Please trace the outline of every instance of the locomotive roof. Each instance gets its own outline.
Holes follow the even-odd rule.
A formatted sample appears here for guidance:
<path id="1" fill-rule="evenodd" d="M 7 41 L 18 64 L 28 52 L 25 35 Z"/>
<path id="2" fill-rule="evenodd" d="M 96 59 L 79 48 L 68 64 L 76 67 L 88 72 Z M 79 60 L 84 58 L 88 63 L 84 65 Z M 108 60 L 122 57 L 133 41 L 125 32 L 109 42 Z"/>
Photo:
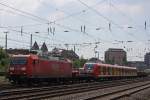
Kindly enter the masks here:
<path id="1" fill-rule="evenodd" d="M 25 55 L 20 54 L 18 55 L 12 55 L 12 57 L 28 57 L 26 58 L 31 57 L 35 59 L 38 59 L 38 56 L 36 55 L 31 54 Z"/>
<path id="2" fill-rule="evenodd" d="M 31 55 L 12 55 L 12 57 L 29 57 Z"/>
<path id="3" fill-rule="evenodd" d="M 112 67 L 119 68 L 132 69 L 136 69 L 136 67 L 130 67 L 126 66 L 114 65 L 108 64 L 96 63 L 84 63 L 87 64 L 95 64 L 103 66 Z"/>
<path id="4" fill-rule="evenodd" d="M 50 57 L 46 56 L 42 56 L 30 54 L 28 55 L 12 55 L 12 57 L 31 57 L 35 59 L 40 59 L 49 60 L 53 61 L 51 60 L 56 61 L 62 61 L 65 62 L 63 61 L 71 63 L 71 60 L 67 59 L 61 59 L 58 57 L 52 57 L 48 56 Z"/>

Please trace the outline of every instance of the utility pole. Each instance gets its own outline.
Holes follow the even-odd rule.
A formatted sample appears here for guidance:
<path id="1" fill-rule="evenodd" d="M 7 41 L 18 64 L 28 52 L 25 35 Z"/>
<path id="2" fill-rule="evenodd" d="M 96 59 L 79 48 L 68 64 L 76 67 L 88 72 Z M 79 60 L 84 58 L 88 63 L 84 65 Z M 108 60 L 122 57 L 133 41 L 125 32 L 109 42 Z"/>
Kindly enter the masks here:
<path id="1" fill-rule="evenodd" d="M 98 60 L 99 58 L 99 51 L 97 51 L 98 53 Z"/>
<path id="2" fill-rule="evenodd" d="M 74 52 L 76 52 L 76 49 L 74 44 Z"/>
<path id="3" fill-rule="evenodd" d="M 64 44 L 66 47 L 68 51 L 69 44 Z"/>
<path id="4" fill-rule="evenodd" d="M 32 48 L 32 35 L 31 33 L 30 42 L 30 52 Z"/>
<path id="5" fill-rule="evenodd" d="M 5 33 L 5 50 L 7 53 L 7 34 L 10 32 L 7 31 L 3 33 Z"/>

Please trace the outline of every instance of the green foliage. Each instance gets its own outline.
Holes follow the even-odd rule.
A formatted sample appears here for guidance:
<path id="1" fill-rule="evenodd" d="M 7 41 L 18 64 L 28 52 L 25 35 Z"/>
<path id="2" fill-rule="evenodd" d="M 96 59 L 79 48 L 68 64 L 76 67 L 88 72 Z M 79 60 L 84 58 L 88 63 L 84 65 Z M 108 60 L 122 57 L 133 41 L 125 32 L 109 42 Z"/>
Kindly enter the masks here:
<path id="1" fill-rule="evenodd" d="M 83 66 L 86 62 L 88 60 L 84 59 L 78 59 L 74 61 L 73 62 L 73 67 L 75 68 L 79 68 L 83 67 Z"/>
<path id="2" fill-rule="evenodd" d="M 85 59 L 80 59 L 80 66 L 83 67 L 83 65 L 88 61 Z"/>
<path id="3" fill-rule="evenodd" d="M 79 60 L 75 60 L 74 62 L 73 60 L 73 67 L 75 68 L 79 68 L 80 66 L 80 61 Z"/>
<path id="4" fill-rule="evenodd" d="M 0 49 L 0 72 L 6 71 L 5 70 L 7 67 L 9 63 L 9 58 L 6 52 L 1 48 Z"/>

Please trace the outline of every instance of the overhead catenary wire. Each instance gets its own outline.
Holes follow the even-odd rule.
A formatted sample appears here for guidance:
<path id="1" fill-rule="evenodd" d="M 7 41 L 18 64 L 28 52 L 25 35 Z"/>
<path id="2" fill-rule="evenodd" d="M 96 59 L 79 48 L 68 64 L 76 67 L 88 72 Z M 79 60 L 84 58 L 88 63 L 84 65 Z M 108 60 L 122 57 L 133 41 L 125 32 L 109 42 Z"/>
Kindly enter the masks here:
<path id="1" fill-rule="evenodd" d="M 128 25 L 128 28 L 133 28 L 136 29 L 134 28 L 139 29 L 141 30 L 143 27 L 144 26 L 145 31 L 144 34 L 146 32 L 145 36 L 146 34 L 149 38 L 150 34 L 148 32 L 147 34 L 146 28 L 147 30 L 147 25 L 146 21 L 144 22 L 143 20 L 144 24 L 138 25 L 137 24 L 134 20 L 134 19 L 130 17 L 123 12 L 112 2 L 111 3 L 111 7 L 112 7 L 120 13 L 121 15 L 130 20 L 130 22 L 133 22 L 134 23 L 134 27 L 130 26 L 130 27 Z M 111 0 L 113 1 L 115 0 Z"/>
<path id="2" fill-rule="evenodd" d="M 34 17 L 42 21 L 48 22 L 49 21 L 45 19 L 38 16 L 32 14 L 28 12 L 24 11 L 21 10 L 7 5 L 1 2 L 0 1 L 0 5 L 4 6 L 18 12 L 28 15 L 32 17 Z"/>
<path id="3" fill-rule="evenodd" d="M 107 17 L 102 14 L 98 11 L 92 7 L 91 7 L 82 1 L 80 0 L 76 0 L 79 2 L 83 5 L 85 6 L 94 12 L 98 15 L 103 18 L 109 22 L 110 22 L 114 25 L 118 27 L 118 28 L 122 30 L 136 40 L 138 39 L 133 35 L 134 34 L 127 31 L 124 30 L 124 28 L 123 30 L 121 26 L 111 20 Z M 141 42 L 142 42 L 142 41 L 141 40 Z"/>
<path id="4" fill-rule="evenodd" d="M 68 28 L 73 31 L 78 32 L 80 31 L 76 30 L 75 30 L 65 26 L 64 25 L 62 26 L 59 24 L 55 24 L 60 26 L 66 28 Z M 45 37 L 34 34 L 34 36 L 35 36 L 45 39 L 45 38 L 50 39 L 47 37 Z M 28 32 L 24 32 L 22 33 L 30 35 L 31 32 L 27 33 Z M 54 41 L 57 41 L 65 43 L 64 41 L 56 40 Z M 19 32 L 20 34 L 20 31 L 14 30 L 11 31 Z M 92 37 L 90 35 L 87 36 Z M 6 26 L 6 28 L 7 28 L 7 27 Z M 108 41 L 107 40 L 107 42 L 108 42 Z M 111 42 L 110 41 L 110 43 L 111 43 Z M 69 45 L 70 45 L 70 44 L 69 43 Z"/>
<path id="5" fill-rule="evenodd" d="M 4 6 L 5 6 L 18 11 L 29 15 L 40 19 L 40 20 L 47 21 L 49 20 L 42 18 L 41 18 L 38 16 L 36 16 L 27 12 L 19 10 L 15 8 L 9 6 L 5 4 L 0 3 L 1 4 Z M 102 17 L 110 21 L 107 17 L 101 15 Z M 130 33 L 131 37 L 132 36 L 134 35 Z M 121 28 L 120 26 L 119 28 Z M 79 1 L 80 1 L 81 0 L 79 0 Z M 83 3 L 83 2 L 82 1 L 82 3 Z M 96 10 L 95 9 L 95 11 L 96 11 Z M 113 22 L 113 24 L 114 24 L 114 23 Z M 118 26 L 118 25 L 117 24 L 117 26 Z M 128 32 L 128 34 L 129 34 L 129 33 Z"/>
<path id="6" fill-rule="evenodd" d="M 15 26 L 7 26 L 10 28 L 14 28 L 27 27 L 34 27 L 38 26 L 45 25 L 45 23 L 40 23 L 42 22 L 39 23 L 39 21 L 40 20 L 37 20 L 28 16 L 14 12 L 13 12 L 9 10 L 4 9 L 0 9 L 1 10 L 9 13 L 16 14 L 21 16 L 26 17 L 33 20 L 38 22 L 38 23 L 34 24 L 28 24 Z M 112 7 L 113 7 L 121 12 L 122 14 L 123 15 L 126 17 L 128 16 L 125 16 L 126 15 L 122 13 L 124 12 L 122 12 L 112 4 L 111 3 Z M 150 27 L 148 25 L 144 23 L 144 29 L 146 29 L 145 26 L 146 26 Z M 74 15 L 79 15 L 76 13 L 74 13 Z M 58 20 L 54 20 L 56 21 L 54 22 L 59 21 L 59 18 Z M 95 28 L 98 30 L 99 30 L 99 28 Z M 142 25 L 139 26 L 142 27 Z M 135 23 L 133 20 L 132 21 Z M 81 13 L 80 11 L 79 13 Z M 60 22 L 61 20 L 60 18 L 60 20 Z M 47 22 L 46 24 L 48 24 Z M 86 8 L 86 10 L 87 10 L 87 9 Z M 72 15 L 72 17 L 73 17 L 73 16 Z M 65 19 L 65 18 L 64 17 L 64 19 Z M 63 19 L 62 18 L 62 20 L 63 20 Z M 145 22 L 146 22 L 146 21 L 145 20 Z M 50 23 L 50 22 L 49 21 L 49 23 Z M 91 24 L 91 23 L 90 22 L 90 24 Z M 5 25 L 5 27 L 6 27 L 6 26 Z M 122 27 L 122 26 L 121 25 L 121 27 Z M 128 28 L 128 27 L 127 26 L 127 28 Z M 135 28 L 135 27 L 134 26 L 134 28 Z"/>
<path id="7" fill-rule="evenodd" d="M 138 25 L 137 24 L 133 18 L 129 17 L 129 15 L 125 14 L 120 8 L 115 5 L 116 2 L 113 2 L 116 0 L 111 0 L 111 7 L 112 7 L 117 11 L 123 16 L 128 19 L 129 19 L 129 21 L 134 23 L 136 27 L 137 26 L 139 27 L 138 28 L 143 26 L 143 24 L 139 25 Z"/>
<path id="8" fill-rule="evenodd" d="M 48 20 L 40 17 L 27 12 L 20 10 L 15 8 L 2 3 L 0 3 L 0 4 L 4 6 L 12 9 L 19 12 L 29 15 L 33 17 L 35 17 L 39 19 L 44 21 L 48 21 Z M 110 20 L 106 18 L 106 17 L 104 18 L 108 20 Z M 100 3 L 105 1 L 106 0 L 100 2 Z M 81 3 L 81 0 L 79 0 L 80 1 Z M 83 3 L 84 2 L 82 2 L 82 3 Z M 99 4 L 99 3 L 98 2 L 98 4 Z M 112 3 L 111 4 L 112 6 Z M 104 17 L 104 16 L 103 15 L 103 17 Z M 56 21 L 56 20 L 55 19 L 55 21 Z M 130 33 L 130 35 L 131 35 L 131 34 Z"/>
<path id="9" fill-rule="evenodd" d="M 19 10 L 15 8 L 13 8 L 5 4 L 3 4 L 4 6 L 14 9 L 12 10 L 16 10 L 23 13 L 31 15 L 31 14 L 29 13 L 27 13 L 23 11 Z M 75 15 L 79 15 L 77 14 L 82 13 L 82 11 L 71 15 L 68 15 L 71 17 Z M 99 2 L 96 4 L 95 5 L 99 4 L 105 1 L 106 0 L 102 0 L 104 1 Z M 53 33 L 54 36 L 55 27 L 54 29 L 53 27 L 53 32 L 50 33 Z M 51 28 L 49 29 L 48 27 L 48 33 L 50 29 L 51 31 L 52 29 Z M 37 18 L 44 19 L 37 16 L 36 17 Z M 33 16 L 35 17 L 35 15 L 32 15 Z M 59 20 L 54 20 L 57 21 Z M 85 25 L 84 28 L 85 30 Z M 87 8 L 86 10 L 88 10 Z M 61 11 L 62 11 L 62 10 L 61 9 Z M 64 11 L 63 10 L 63 12 L 64 12 Z M 81 20 L 80 19 L 80 21 L 81 21 Z"/>
<path id="10" fill-rule="evenodd" d="M 83 21 L 83 18 L 82 20 L 78 18 L 75 18 L 75 16 L 77 16 L 82 13 L 89 10 L 90 9 L 87 9 L 80 11 L 76 13 L 70 14 L 62 10 L 58 9 L 56 10 L 58 10 L 62 12 L 63 12 L 69 16 L 63 18 L 57 19 L 52 22 L 48 22 L 51 23 L 58 21 L 64 20 L 70 18 L 68 17 L 72 17 L 80 21 Z M 107 0 L 103 0 L 93 5 L 94 6 L 95 6 L 102 3 L 106 1 Z M 24 27 L 29 25 L 23 25 L 22 25 Z M 35 25 L 37 24 L 33 24 L 33 27 Z M 30 25 L 28 26 L 32 26 L 32 24 Z M 41 2 L 42 4 L 44 3 L 42 2 Z M 44 5 L 46 5 L 45 2 Z M 8 4 L 7 6 L 9 7 Z M 26 17 L 28 16 L 23 16 Z M 26 12 L 25 14 L 27 14 Z M 34 14 L 33 16 L 35 16 Z M 38 18 L 40 18 L 39 16 Z M 88 23 L 87 21 L 86 23 Z M 39 25 L 38 23 L 37 25 Z M 20 27 L 19 25 L 18 27 Z M 41 0 L 39 0 L 39 1 L 40 1 Z M 5 5 L 6 5 L 6 4 L 5 3 Z M 16 9 L 16 8 L 15 7 L 15 9 Z M 20 11 L 20 10 L 19 9 L 19 11 Z M 30 13 L 30 15 L 31 15 L 31 14 Z M 91 26 L 91 23 L 90 24 Z M 42 25 L 42 24 L 41 23 L 41 25 Z M 92 26 L 93 26 L 93 25 L 92 24 Z"/>
<path id="11" fill-rule="evenodd" d="M 50 38 L 45 36 L 38 35 L 31 32 L 27 32 L 23 31 L 22 30 L 22 34 L 27 34 L 26 35 L 26 37 L 30 38 L 30 34 L 34 34 L 35 37 L 36 35 L 36 37 L 45 39 L 50 40 Z M 0 28 L 5 28 L 12 31 L 16 32 L 21 33 L 21 31 L 19 30 L 12 29 L 7 27 L 4 27 L 0 26 Z M 66 42 L 64 41 L 55 39 L 55 41 L 60 42 Z M 25 36 L 25 35 L 24 35 L 24 36 Z"/>
<path id="12" fill-rule="evenodd" d="M 0 9 L 2 11 L 4 11 L 8 13 L 18 15 L 29 19 L 37 22 L 42 24 L 46 22 L 44 22 L 42 21 L 37 19 L 36 17 L 36 19 L 33 17 L 27 15 L 27 14 L 15 12 L 10 10 L 2 9 Z M 21 27 L 19 26 L 12 26 L 15 27 Z M 30 25 L 28 25 L 28 26 L 32 26 Z M 36 25 L 38 25 L 37 23 Z M 21 26 L 23 26 L 22 24 Z M 35 24 L 34 25 L 35 27 Z M 26 25 L 26 26 L 27 26 L 27 25 Z"/>
<path id="13" fill-rule="evenodd" d="M 8 40 L 22 44 L 22 43 L 29 44 L 29 42 L 25 41 L 23 42 L 15 39 L 9 38 L 7 38 Z M 4 37 L 0 37 L 2 39 L 6 39 Z"/>
<path id="14" fill-rule="evenodd" d="M 68 17 L 73 17 L 73 19 L 75 15 L 76 16 L 82 13 L 83 13 L 83 11 L 79 11 L 79 12 L 71 14 L 72 15 L 69 14 Z M 32 25 L 27 25 L 15 26 L 18 27 L 23 27 L 21 26 L 25 27 L 30 26 L 43 25 L 41 24 L 30 24 Z M 101 0 L 103 1 L 99 2 L 92 6 L 95 6 L 99 4 L 104 2 L 106 0 Z M 66 17 L 62 19 L 56 19 L 55 22 L 58 21 L 60 21 L 68 18 Z M 83 20 L 80 20 L 77 18 L 76 17 L 77 20 L 81 21 Z M 87 10 L 88 10 L 90 9 L 85 9 L 84 12 Z M 60 11 L 61 11 L 66 13 L 65 11 L 59 10 Z M 27 17 L 29 16 L 25 16 L 23 17 Z M 5 3 L 5 5 L 6 5 L 6 4 Z M 15 7 L 15 9 L 16 9 L 16 8 Z M 51 23 L 51 22 L 50 21 L 50 23 Z M 13 27 L 14 27 L 14 26 L 13 25 Z M 48 30 L 49 30 L 49 29 L 48 28 Z M 51 33 L 52 33 L 52 32 L 51 31 Z M 67 14 L 68 14 L 68 13 L 67 13 Z"/>
<path id="15" fill-rule="evenodd" d="M 90 42 L 90 43 L 85 42 L 83 43 L 76 43 L 72 44 L 70 43 L 67 45 L 74 45 L 78 46 L 81 45 L 79 46 L 88 45 L 99 44 L 101 42 L 92 42 L 94 43 Z M 8 40 L 16 42 L 21 43 L 23 42 L 22 41 L 16 40 L 9 38 L 8 39 Z M 23 43 L 28 44 L 29 44 L 31 43 L 27 42 L 24 41 Z M 63 42 L 61 45 L 65 45 L 66 43 L 63 44 Z M 54 44 L 56 45 L 60 45 L 61 44 Z M 5 38 L 0 37 L 0 38 L 5 39 Z M 50 44 L 48 45 L 53 45 L 51 44 Z M 29 45 L 29 47 L 30 47 L 30 46 Z"/>
<path id="16" fill-rule="evenodd" d="M 90 23 L 82 19 L 75 17 L 78 16 L 83 13 L 87 12 L 89 9 L 84 9 L 82 10 L 71 14 L 67 12 L 60 8 L 51 7 L 54 9 L 56 9 L 56 11 L 59 11 L 64 13 L 68 16 L 62 17 L 64 18 L 59 18 L 53 21 L 54 22 L 62 21 L 63 20 L 71 18 L 70 17 L 74 18 L 74 19 L 79 21 L 85 23 L 92 26 L 96 24 L 94 24 L 91 25 L 91 23 L 89 24 Z M 106 0 L 102 0 L 92 5 L 94 7 L 105 2 L 106 2 Z M 45 6 L 49 6 L 47 3 L 41 2 L 41 0 L 38 0 L 39 2 Z"/>
<path id="17" fill-rule="evenodd" d="M 13 7 L 12 7 L 0 2 L 0 5 L 2 5 L 6 7 L 10 8 L 18 12 L 20 12 L 24 14 L 26 14 L 33 17 L 37 18 L 44 21 L 47 21 L 46 24 L 49 23 L 49 20 L 45 19 L 40 17 L 27 12 L 17 9 Z M 55 28 L 53 28 L 53 36 L 54 34 Z M 50 23 L 56 23 L 54 22 L 56 21 L 52 22 Z M 61 24 L 61 26 L 62 26 L 62 25 Z"/>

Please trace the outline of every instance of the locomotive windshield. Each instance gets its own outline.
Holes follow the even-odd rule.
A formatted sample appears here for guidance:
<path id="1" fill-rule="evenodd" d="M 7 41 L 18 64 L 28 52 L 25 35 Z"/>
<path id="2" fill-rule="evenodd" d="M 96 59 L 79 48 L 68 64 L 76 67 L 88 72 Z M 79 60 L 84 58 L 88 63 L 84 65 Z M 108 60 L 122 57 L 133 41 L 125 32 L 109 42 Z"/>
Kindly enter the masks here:
<path id="1" fill-rule="evenodd" d="M 27 64 L 27 58 L 25 57 L 15 57 L 11 58 L 10 64 L 12 65 L 21 64 L 22 65 L 23 64 Z"/>
<path id="2" fill-rule="evenodd" d="M 94 66 L 93 64 L 85 64 L 85 68 L 89 70 L 92 70 Z"/>

